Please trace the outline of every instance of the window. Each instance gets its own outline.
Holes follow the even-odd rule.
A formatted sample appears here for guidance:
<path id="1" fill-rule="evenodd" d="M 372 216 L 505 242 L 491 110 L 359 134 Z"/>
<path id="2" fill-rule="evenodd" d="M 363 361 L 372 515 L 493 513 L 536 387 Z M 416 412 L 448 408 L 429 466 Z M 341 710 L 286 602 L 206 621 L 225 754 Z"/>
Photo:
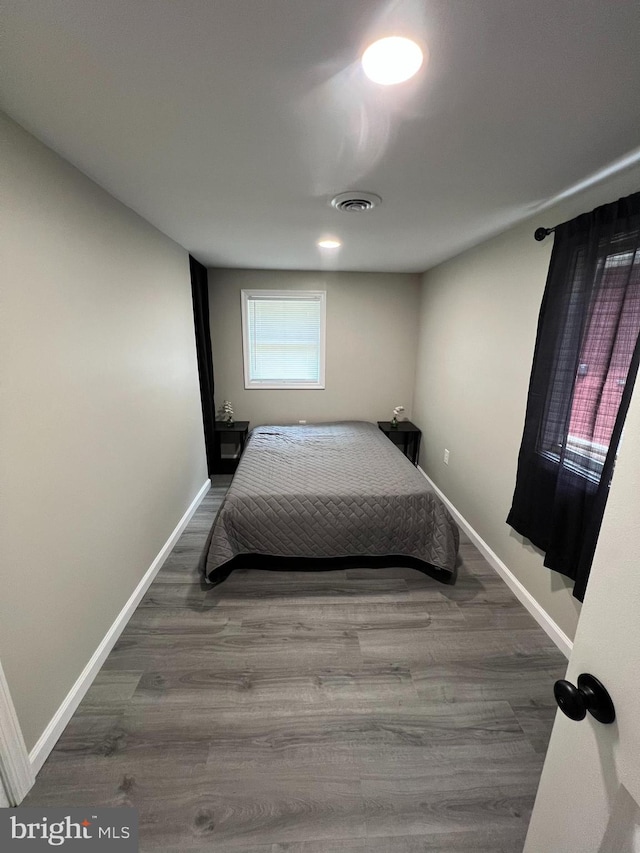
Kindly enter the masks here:
<path id="1" fill-rule="evenodd" d="M 245 389 L 325 389 L 325 349 L 326 293 L 322 291 L 296 291 L 242 290 L 242 327 Z"/>
<path id="2" fill-rule="evenodd" d="M 627 379 L 640 326 L 640 257 L 637 252 L 622 249 L 599 257 L 596 264 L 595 284 L 585 311 L 583 295 L 574 290 L 570 297 L 563 336 L 559 348 L 539 450 L 575 473 L 598 483 L 602 474 Z M 565 340 L 572 337 L 571 328 L 583 328 L 577 365 L 573 346 L 565 346 Z M 576 258 L 576 283 L 582 280 L 580 273 L 584 262 L 581 251 Z M 565 426 L 567 414 L 558 419 L 557 412 L 568 408 L 568 431 Z"/>

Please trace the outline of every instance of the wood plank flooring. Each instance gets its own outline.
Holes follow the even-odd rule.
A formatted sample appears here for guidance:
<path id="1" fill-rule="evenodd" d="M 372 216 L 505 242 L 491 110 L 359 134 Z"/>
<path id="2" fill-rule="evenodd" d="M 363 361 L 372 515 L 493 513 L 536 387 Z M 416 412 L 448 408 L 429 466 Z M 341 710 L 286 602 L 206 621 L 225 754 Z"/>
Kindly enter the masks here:
<path id="1" fill-rule="evenodd" d="M 45 765 L 23 806 L 134 806 L 140 814 L 141 851 L 240 853 L 472 853 L 521 853 L 555 710 L 551 687 L 567 667 L 565 659 L 469 542 L 462 542 L 458 584 L 449 588 L 411 569 L 351 570 L 322 573 L 239 571 L 214 590 L 203 589 L 195 567 L 226 486 L 223 478 L 210 491 L 135 613 Z"/>

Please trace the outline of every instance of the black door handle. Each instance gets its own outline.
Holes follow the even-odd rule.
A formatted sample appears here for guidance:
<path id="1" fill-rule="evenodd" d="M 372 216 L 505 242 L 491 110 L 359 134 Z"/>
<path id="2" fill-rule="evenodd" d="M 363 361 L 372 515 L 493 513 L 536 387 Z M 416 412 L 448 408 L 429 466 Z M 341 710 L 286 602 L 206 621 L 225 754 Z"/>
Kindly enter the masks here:
<path id="1" fill-rule="evenodd" d="M 597 720 L 604 724 L 612 724 L 615 719 L 615 709 L 609 693 L 598 679 L 586 672 L 578 676 L 577 687 L 566 680 L 557 680 L 554 685 L 554 696 L 561 711 L 571 719 L 579 721 L 585 718 L 587 711 Z"/>

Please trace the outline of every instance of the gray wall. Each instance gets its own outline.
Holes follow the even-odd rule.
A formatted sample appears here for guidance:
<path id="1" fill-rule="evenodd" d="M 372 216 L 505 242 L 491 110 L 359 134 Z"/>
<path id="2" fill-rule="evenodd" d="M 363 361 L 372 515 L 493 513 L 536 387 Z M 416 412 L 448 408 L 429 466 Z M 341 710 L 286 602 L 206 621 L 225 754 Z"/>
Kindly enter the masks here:
<path id="1" fill-rule="evenodd" d="M 504 523 L 511 504 L 539 311 L 549 263 L 553 237 L 537 244 L 532 233 L 539 224 L 550 226 L 635 191 L 640 187 L 640 170 L 636 169 L 561 203 L 530 220 L 426 273 L 423 279 L 414 409 L 414 419 L 424 430 L 421 465 L 472 526 L 570 638 L 574 637 L 580 606 L 570 593 L 570 582 L 543 567 L 541 555 Z M 450 465 L 443 464 L 444 448 L 450 449 Z"/>
<path id="2" fill-rule="evenodd" d="M 405 405 L 407 418 L 411 414 L 414 380 L 420 277 L 416 275 L 211 269 L 209 273 L 211 327 L 217 406 L 225 399 L 231 400 L 237 420 L 249 420 L 253 426 L 268 423 L 294 423 L 301 419 L 318 422 L 343 419 L 390 420 L 395 405 Z M 245 390 L 243 377 L 240 290 L 261 289 L 327 290 L 326 390 Z"/>
<path id="3" fill-rule="evenodd" d="M 199 397 L 187 253 L 10 121 L 0 117 L 2 204 L 0 235 L 3 257 L 2 326 L 0 338 L 2 526 L 0 530 L 0 656 L 28 748 L 34 745 L 138 583 L 207 478 Z"/>

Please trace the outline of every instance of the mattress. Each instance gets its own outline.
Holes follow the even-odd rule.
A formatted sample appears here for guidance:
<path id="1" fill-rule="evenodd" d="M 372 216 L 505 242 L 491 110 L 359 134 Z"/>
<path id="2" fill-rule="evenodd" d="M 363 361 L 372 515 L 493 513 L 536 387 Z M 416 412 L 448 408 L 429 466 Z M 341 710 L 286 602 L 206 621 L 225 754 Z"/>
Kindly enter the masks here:
<path id="1" fill-rule="evenodd" d="M 210 580 L 226 577 L 224 569 L 233 566 L 240 555 L 260 555 L 285 558 L 359 558 L 406 557 L 450 573 L 454 572 L 459 541 L 458 528 L 445 507 L 418 470 L 374 424 L 358 421 L 294 426 L 261 426 L 252 431 L 232 482 L 214 522 L 205 547 L 201 567 Z"/>

